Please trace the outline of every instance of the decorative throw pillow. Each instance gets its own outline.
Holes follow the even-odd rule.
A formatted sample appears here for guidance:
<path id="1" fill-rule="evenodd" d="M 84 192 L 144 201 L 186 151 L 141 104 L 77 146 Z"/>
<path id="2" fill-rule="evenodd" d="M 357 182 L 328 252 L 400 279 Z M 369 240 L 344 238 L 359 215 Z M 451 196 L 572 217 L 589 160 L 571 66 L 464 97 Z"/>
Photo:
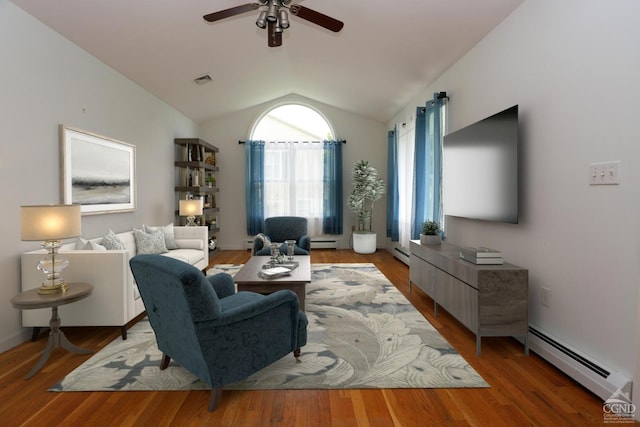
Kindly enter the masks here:
<path id="1" fill-rule="evenodd" d="M 95 242 L 91 241 L 89 241 L 90 249 L 96 251 L 105 251 L 107 250 L 106 247 Z"/>
<path id="2" fill-rule="evenodd" d="M 125 245 L 111 229 L 103 237 L 102 241 L 102 245 L 108 250 L 125 250 Z"/>
<path id="3" fill-rule="evenodd" d="M 134 229 L 133 232 L 136 243 L 137 250 L 137 254 L 159 254 L 168 252 L 165 242 L 164 234 L 161 230 L 151 233 L 147 233 L 142 230 Z"/>
<path id="4" fill-rule="evenodd" d="M 159 230 L 163 232 L 166 248 L 170 250 L 173 249 L 177 249 L 178 247 L 175 240 L 174 229 L 174 225 L 175 224 L 171 223 L 165 226 L 151 226 L 143 225 L 144 232 L 150 233 L 155 232 Z"/>
<path id="5" fill-rule="evenodd" d="M 81 237 L 78 237 L 76 241 L 74 249 L 77 250 L 92 250 L 92 248 L 90 244 L 90 241 Z"/>

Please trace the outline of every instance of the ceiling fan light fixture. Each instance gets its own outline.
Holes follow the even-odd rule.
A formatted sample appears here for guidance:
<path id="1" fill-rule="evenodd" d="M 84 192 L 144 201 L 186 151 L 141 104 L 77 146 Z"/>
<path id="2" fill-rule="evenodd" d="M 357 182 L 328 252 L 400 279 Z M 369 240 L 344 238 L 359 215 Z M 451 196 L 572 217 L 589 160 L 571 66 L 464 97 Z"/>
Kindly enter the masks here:
<path id="1" fill-rule="evenodd" d="M 257 28 L 258 27 L 262 29 L 266 28 L 267 24 L 266 23 L 266 19 L 267 11 L 261 11 L 257 20 L 256 21 Z"/>
<path id="2" fill-rule="evenodd" d="M 290 24 L 288 17 L 287 11 L 284 9 L 280 9 L 279 12 L 279 23 L 281 28 L 285 29 L 289 28 Z"/>
<path id="3" fill-rule="evenodd" d="M 270 22 L 275 23 L 277 20 L 279 8 L 278 5 L 277 0 L 272 0 L 268 8 L 266 16 L 266 20 Z"/>
<path id="4" fill-rule="evenodd" d="M 344 26 L 343 22 L 317 11 L 298 4 L 291 5 L 292 0 L 257 0 L 257 2 L 244 4 L 204 15 L 203 19 L 207 22 L 211 23 L 258 9 L 260 10 L 259 16 L 255 22 L 257 27 L 264 29 L 268 29 L 268 47 L 277 47 L 282 45 L 282 34 L 284 30 L 290 27 L 289 14 L 290 13 L 301 19 L 317 25 L 334 32 L 339 32 Z"/>

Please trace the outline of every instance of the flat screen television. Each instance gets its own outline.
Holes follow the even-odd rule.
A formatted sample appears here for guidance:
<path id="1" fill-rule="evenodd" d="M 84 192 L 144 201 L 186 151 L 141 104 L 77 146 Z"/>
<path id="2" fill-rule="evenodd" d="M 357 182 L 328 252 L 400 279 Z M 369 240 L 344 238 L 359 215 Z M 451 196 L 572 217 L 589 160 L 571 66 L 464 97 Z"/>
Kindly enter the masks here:
<path id="1" fill-rule="evenodd" d="M 443 140 L 442 187 L 443 210 L 445 215 L 482 220 L 511 223 L 518 223 L 518 104 L 505 110 L 444 136 Z"/>

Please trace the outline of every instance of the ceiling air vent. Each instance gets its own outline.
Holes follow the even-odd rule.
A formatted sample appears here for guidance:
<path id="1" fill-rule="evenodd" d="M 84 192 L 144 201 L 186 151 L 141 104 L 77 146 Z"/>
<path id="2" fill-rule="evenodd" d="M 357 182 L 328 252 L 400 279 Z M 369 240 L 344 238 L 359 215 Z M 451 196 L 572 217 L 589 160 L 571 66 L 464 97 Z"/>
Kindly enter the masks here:
<path id="1" fill-rule="evenodd" d="M 196 85 L 201 86 L 206 84 L 212 81 L 212 77 L 208 74 L 206 74 L 196 78 L 193 80 Z"/>

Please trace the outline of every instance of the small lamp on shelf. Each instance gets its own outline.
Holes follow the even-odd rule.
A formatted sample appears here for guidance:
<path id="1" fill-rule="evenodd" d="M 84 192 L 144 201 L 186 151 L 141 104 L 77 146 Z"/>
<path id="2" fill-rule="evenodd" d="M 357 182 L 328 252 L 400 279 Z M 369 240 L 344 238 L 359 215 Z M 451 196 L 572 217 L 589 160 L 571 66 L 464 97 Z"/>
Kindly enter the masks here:
<path id="1" fill-rule="evenodd" d="M 81 235 L 81 207 L 77 204 L 72 205 L 45 205 L 21 206 L 21 241 L 42 241 L 42 247 L 47 250 L 47 255 L 38 264 L 37 268 L 44 273 L 46 277 L 38 291 L 41 294 L 50 294 L 66 292 L 67 286 L 60 273 L 68 266 L 69 261 L 58 253 L 59 249 L 62 245 L 62 239 L 76 237 Z"/>
<path id="2" fill-rule="evenodd" d="M 203 202 L 201 198 L 197 198 L 195 199 L 188 199 L 179 201 L 179 216 L 187 216 L 187 222 L 186 226 L 195 226 L 195 217 L 203 214 Z"/>

